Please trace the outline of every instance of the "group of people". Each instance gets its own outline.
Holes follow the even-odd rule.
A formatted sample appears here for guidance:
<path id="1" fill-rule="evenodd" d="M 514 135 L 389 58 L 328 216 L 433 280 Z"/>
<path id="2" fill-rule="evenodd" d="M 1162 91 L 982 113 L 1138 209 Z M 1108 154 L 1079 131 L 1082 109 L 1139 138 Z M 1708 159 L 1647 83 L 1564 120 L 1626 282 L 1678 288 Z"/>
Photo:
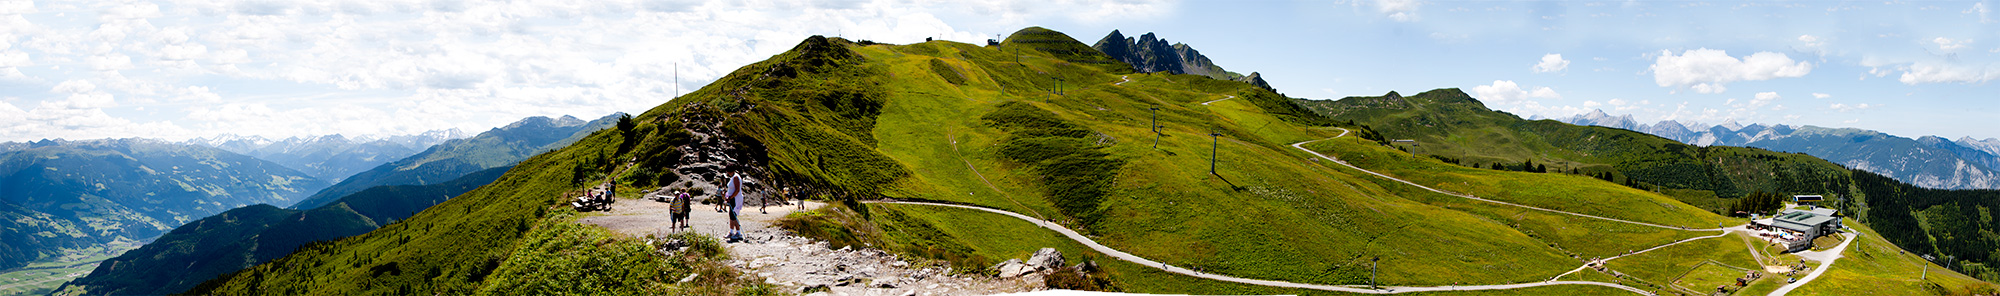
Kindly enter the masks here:
<path id="1" fill-rule="evenodd" d="M 745 202 L 744 174 L 740 171 L 732 170 L 724 172 L 725 181 L 720 186 L 717 198 L 721 199 L 715 203 L 717 212 L 727 212 L 729 219 L 729 232 L 726 239 L 733 242 L 742 240 L 740 214 Z M 670 227 L 675 230 L 692 227 L 689 223 L 694 197 L 685 190 L 675 190 L 670 196 Z M 794 197 L 794 192 L 788 187 L 782 190 L 780 203 L 785 198 Z M 767 200 L 758 203 L 760 213 L 768 214 L 767 206 L 771 203 Z M 804 209 L 803 197 L 800 197 L 800 209 Z"/>
<path id="2" fill-rule="evenodd" d="M 583 195 L 579 196 L 572 202 L 572 206 L 580 210 L 601 210 L 608 209 L 613 200 L 613 196 L 614 192 L 607 183 L 607 189 L 594 189 L 585 191 Z"/>

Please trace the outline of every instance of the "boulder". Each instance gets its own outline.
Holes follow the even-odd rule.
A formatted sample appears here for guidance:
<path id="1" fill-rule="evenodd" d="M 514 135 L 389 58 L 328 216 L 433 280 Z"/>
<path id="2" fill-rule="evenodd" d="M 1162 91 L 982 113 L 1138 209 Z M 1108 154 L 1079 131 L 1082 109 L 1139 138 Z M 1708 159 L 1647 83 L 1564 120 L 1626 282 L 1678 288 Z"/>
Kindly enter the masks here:
<path id="1" fill-rule="evenodd" d="M 1018 259 L 1008 259 L 1010 260 L 1000 263 L 994 267 L 998 272 L 998 276 L 1002 278 L 1011 278 L 1016 277 L 1035 271 L 1034 267 L 1030 266 Z"/>
<path id="2" fill-rule="evenodd" d="M 1052 269 L 1062 267 L 1065 263 L 1061 253 L 1055 249 L 1051 248 L 1042 248 L 1032 255 L 1026 263 L 1038 270 L 1043 269 Z"/>

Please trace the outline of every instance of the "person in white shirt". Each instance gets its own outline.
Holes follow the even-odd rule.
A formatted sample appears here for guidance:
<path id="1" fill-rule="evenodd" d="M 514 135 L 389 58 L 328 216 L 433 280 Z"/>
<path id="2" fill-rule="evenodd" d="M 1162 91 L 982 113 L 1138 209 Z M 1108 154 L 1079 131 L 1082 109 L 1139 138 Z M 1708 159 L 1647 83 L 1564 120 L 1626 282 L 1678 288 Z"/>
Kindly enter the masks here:
<path id="1" fill-rule="evenodd" d="M 730 203 L 729 214 L 729 220 L 730 232 L 728 238 L 732 241 L 741 241 L 739 218 L 740 211 L 742 207 L 743 195 L 742 184 L 742 173 L 733 171 L 729 175 L 726 185 L 725 194 L 726 202 Z"/>

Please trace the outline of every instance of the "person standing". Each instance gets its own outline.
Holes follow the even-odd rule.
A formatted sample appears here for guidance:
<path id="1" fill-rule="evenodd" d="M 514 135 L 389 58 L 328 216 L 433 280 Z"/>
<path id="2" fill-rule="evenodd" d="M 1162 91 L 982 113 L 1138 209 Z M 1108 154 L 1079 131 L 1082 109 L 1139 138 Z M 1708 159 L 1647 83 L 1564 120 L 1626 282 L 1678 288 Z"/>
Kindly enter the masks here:
<path id="1" fill-rule="evenodd" d="M 691 210 L 689 205 L 691 197 L 687 192 L 677 189 L 671 197 L 670 210 L 671 215 L 670 219 L 673 226 L 673 230 L 677 232 L 688 226 L 688 218 Z"/>
<path id="2" fill-rule="evenodd" d="M 770 196 L 769 192 L 763 192 L 764 194 L 759 195 L 759 200 L 760 214 L 768 214 L 767 208 L 770 202 L 768 197 Z M 782 202 L 782 195 L 780 199 Z"/>
<path id="3" fill-rule="evenodd" d="M 730 203 L 729 216 L 729 221 L 730 231 L 728 237 L 731 242 L 742 241 L 740 230 L 739 216 L 742 206 L 743 194 L 741 184 L 742 173 L 732 171 L 729 176 L 726 186 L 725 196 L 726 202 Z"/>

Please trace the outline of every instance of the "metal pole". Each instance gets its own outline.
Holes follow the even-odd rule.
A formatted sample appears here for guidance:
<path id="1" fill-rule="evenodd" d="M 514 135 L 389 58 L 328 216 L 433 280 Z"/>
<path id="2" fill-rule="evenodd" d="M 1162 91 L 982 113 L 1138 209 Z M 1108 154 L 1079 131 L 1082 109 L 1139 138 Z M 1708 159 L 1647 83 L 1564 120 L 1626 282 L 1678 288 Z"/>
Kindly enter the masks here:
<path id="1" fill-rule="evenodd" d="M 1160 134 L 1158 130 L 1157 119 L 1157 113 L 1158 107 L 1150 107 L 1149 109 L 1152 113 L 1152 125 L 1151 129 L 1155 134 L 1155 140 L 1153 144 L 1153 148 L 1157 149 L 1158 140 Z"/>
<path id="2" fill-rule="evenodd" d="M 1215 170 L 1216 164 L 1216 148 L 1220 138 L 1218 138 L 1221 134 L 1212 132 L 1210 135 L 1212 136 L 1211 157 L 1211 174 L 1216 174 Z"/>
<path id="3" fill-rule="evenodd" d="M 1377 266 L 1379 262 L 1379 255 L 1371 258 L 1371 276 L 1370 283 L 1371 289 L 1380 289 L 1376 282 L 1377 276 Z"/>

